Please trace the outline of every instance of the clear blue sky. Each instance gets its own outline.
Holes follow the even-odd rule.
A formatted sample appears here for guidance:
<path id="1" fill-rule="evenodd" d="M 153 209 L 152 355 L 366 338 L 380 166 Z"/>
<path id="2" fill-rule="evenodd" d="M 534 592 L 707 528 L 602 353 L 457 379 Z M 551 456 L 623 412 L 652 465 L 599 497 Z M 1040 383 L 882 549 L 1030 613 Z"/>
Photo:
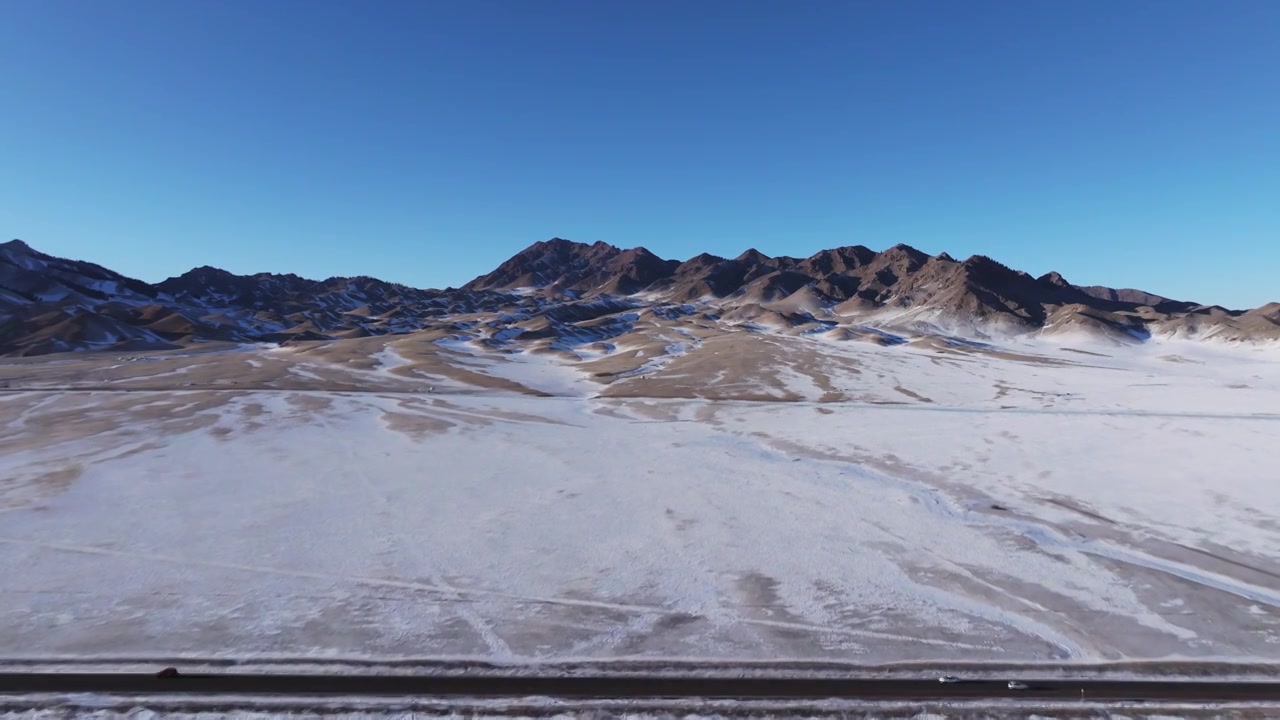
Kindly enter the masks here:
<path id="1" fill-rule="evenodd" d="M 1280 299 L 1280 0 L 713 1 L 707 0 L 342 0 L 9 0 L 0 5 L 0 238 L 20 237 L 45 252 L 88 259 L 152 282 L 205 263 L 238 272 L 293 271 L 303 275 L 368 274 L 424 287 L 462 284 L 534 241 L 554 236 L 635 246 L 680 259 L 705 251 L 732 256 L 751 246 L 770 254 L 807 255 L 824 247 L 862 243 L 878 250 L 903 241 L 931 253 L 986 254 L 1034 274 L 1058 269 L 1073 283 L 1133 286 L 1185 299 L 1242 307 Z"/>

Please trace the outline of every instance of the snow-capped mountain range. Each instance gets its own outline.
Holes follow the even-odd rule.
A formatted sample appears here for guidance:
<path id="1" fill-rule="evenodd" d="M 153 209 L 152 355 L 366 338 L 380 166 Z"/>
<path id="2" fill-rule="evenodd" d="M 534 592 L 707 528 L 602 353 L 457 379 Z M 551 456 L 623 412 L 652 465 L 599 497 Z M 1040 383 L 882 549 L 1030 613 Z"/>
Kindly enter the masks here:
<path id="1" fill-rule="evenodd" d="M 23 356 L 74 350 L 150 350 L 210 341 L 286 343 L 421 331 L 460 332 L 491 345 L 565 351 L 609 341 L 630 331 L 641 314 L 660 320 L 696 314 L 729 330 L 764 331 L 785 334 L 822 333 L 842 339 L 871 339 L 936 334 L 981 338 L 1007 335 L 1082 332 L 1123 344 L 1163 336 L 1243 341 L 1280 339 L 1280 302 L 1244 312 L 1174 300 L 1137 290 L 1073 285 L 1055 272 L 1036 278 L 981 255 L 958 261 L 945 254 L 932 256 L 902 244 L 878 253 L 861 245 L 824 250 L 808 258 L 770 257 L 752 249 L 731 260 L 703 253 L 684 262 L 661 259 L 644 248 L 622 249 L 601 242 L 586 244 L 556 238 L 529 246 L 492 271 L 454 290 L 416 289 L 367 277 L 338 277 L 315 281 L 288 274 L 235 275 L 207 265 L 152 285 L 94 264 L 49 256 L 18 240 L 0 244 L 0 355 Z"/>

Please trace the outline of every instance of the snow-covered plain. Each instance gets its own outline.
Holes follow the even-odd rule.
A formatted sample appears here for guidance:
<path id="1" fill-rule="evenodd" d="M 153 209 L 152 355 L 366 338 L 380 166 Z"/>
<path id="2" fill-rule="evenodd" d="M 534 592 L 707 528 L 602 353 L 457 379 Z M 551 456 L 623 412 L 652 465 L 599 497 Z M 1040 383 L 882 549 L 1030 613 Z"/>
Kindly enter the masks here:
<path id="1" fill-rule="evenodd" d="M 112 380 L 129 392 L 107 392 L 107 385 L 25 391 L 20 381 L 0 396 L 0 656 L 484 657 L 504 661 L 619 657 L 897 662 L 1097 662 L 1118 659 L 1280 661 L 1280 356 L 1274 348 L 1165 342 L 1120 349 L 1038 342 L 886 346 L 744 333 L 667 346 L 667 357 L 635 353 L 634 366 L 605 386 L 591 369 L 551 355 L 489 353 L 453 342 L 358 346 L 372 370 L 325 364 L 322 353 L 306 354 L 306 365 L 279 351 L 248 351 L 192 359 L 199 369 L 172 378 L 181 390 L 141 386 L 136 378 Z M 450 362 L 465 373 L 504 381 L 498 388 L 459 381 L 418 389 Z M 233 362 L 253 388 L 215 390 L 198 383 Z M 37 387 L 31 364 L 0 369 Z M 337 375 L 350 377 L 341 390 L 325 384 Z"/>

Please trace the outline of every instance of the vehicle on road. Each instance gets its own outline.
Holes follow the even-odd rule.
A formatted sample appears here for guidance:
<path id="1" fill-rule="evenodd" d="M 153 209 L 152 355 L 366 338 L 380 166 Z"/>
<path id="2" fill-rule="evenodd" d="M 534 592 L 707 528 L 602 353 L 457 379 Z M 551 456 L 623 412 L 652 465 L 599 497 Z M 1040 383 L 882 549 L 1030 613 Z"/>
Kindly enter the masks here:
<path id="1" fill-rule="evenodd" d="M 1009 681 L 1007 685 L 1008 689 L 1015 690 L 1026 690 L 1030 688 L 1026 683 L 1018 681 Z"/>
<path id="2" fill-rule="evenodd" d="M 939 682 L 945 684 L 954 684 L 960 682 L 960 678 L 956 676 L 952 675 L 945 675 L 940 677 L 939 678 Z"/>

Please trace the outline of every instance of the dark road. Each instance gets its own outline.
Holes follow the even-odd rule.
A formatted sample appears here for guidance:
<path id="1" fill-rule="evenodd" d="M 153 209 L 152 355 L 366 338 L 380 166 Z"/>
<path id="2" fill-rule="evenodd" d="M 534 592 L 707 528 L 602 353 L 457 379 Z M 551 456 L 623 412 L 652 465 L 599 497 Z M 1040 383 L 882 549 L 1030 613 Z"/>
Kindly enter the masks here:
<path id="1" fill-rule="evenodd" d="M 977 680 L 946 684 L 931 679 L 799 678 L 731 678 L 572 676 L 557 677 L 469 676 L 278 675 L 274 674 L 206 674 L 159 677 L 149 674 L 111 673 L 0 673 L 0 694 L 79 693 L 142 695 L 275 695 L 492 698 L 537 696 L 580 699 L 659 699 L 682 698 L 760 699 L 933 700 L 969 700 L 992 699 L 1185 702 L 1280 702 L 1280 682 L 1042 680 L 1015 678 L 1029 686 L 1024 690 L 1009 689 L 1005 680 Z"/>

